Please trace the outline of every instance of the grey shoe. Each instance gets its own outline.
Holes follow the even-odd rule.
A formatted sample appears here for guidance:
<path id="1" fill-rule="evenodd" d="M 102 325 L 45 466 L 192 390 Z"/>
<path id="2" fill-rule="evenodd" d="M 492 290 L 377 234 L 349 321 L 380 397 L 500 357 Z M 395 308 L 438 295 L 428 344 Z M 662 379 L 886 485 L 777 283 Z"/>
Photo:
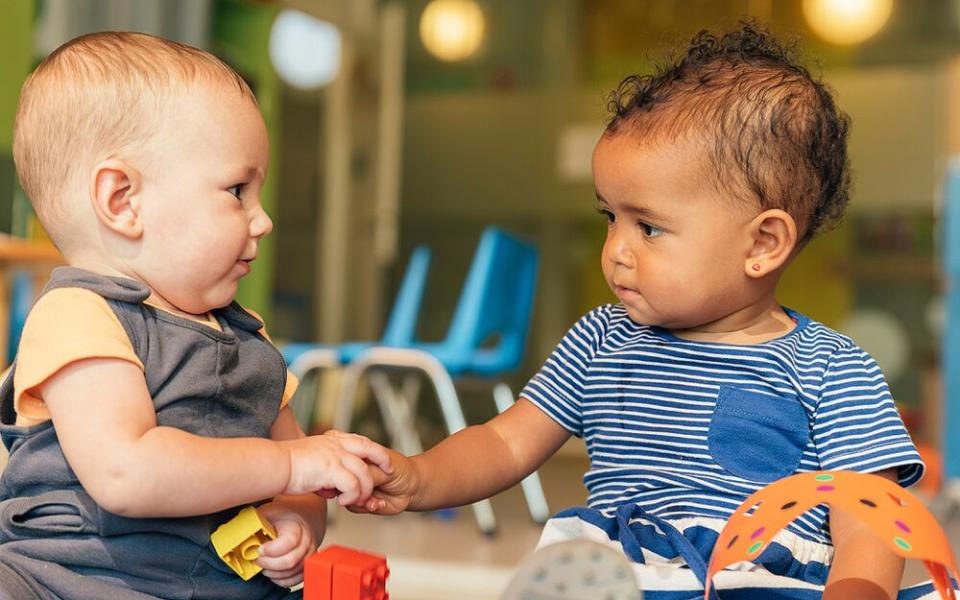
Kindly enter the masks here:
<path id="1" fill-rule="evenodd" d="M 641 600 L 642 596 L 630 563 L 626 556 L 610 547 L 588 540 L 572 540 L 552 544 L 539 550 L 522 562 L 517 573 L 511 581 L 501 600 Z"/>

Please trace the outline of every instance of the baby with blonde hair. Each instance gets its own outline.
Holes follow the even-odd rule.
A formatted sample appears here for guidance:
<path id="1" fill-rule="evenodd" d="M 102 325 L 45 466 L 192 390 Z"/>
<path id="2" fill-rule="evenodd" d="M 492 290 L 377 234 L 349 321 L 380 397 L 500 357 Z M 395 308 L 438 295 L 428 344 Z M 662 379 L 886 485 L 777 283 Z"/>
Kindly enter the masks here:
<path id="1" fill-rule="evenodd" d="M 0 483 L 0 598 L 130 599 L 165 598 L 254 599 L 300 597 L 288 589 L 302 580 L 303 561 L 325 535 L 325 497 L 338 496 L 340 504 L 364 503 L 373 486 L 366 460 L 389 470 L 387 450 L 360 436 L 336 432 L 305 438 L 288 404 L 297 384 L 258 318 L 234 301 L 239 280 L 250 271 L 261 240 L 273 228 L 260 200 L 268 163 L 268 137 L 253 94 L 239 75 L 207 51 L 139 33 L 104 32 L 73 39 L 48 56 L 24 84 L 15 126 L 14 156 L 20 180 L 39 218 L 70 266 L 56 269 L 27 318 L 13 370 L 0 387 L 0 433 L 11 454 Z M 231 571 L 209 544 L 210 532 L 237 513 L 237 507 L 253 503 L 274 526 L 279 536 L 261 547 L 257 562 L 264 574 L 246 582 Z"/>

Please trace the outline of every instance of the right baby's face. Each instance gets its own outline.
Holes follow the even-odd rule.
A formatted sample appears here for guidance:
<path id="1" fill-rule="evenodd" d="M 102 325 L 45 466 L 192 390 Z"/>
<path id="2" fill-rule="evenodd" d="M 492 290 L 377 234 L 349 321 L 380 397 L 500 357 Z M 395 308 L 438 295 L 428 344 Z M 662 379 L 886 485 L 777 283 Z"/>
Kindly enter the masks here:
<path id="1" fill-rule="evenodd" d="M 745 282 L 743 263 L 752 242 L 746 228 L 752 217 L 734 200 L 720 194 L 708 173 L 703 153 L 694 151 L 691 144 L 667 142 L 639 145 L 629 132 L 602 136 L 593 155 L 593 172 L 599 211 L 606 221 L 607 235 L 602 254 L 602 269 L 609 285 L 634 322 L 674 329 L 692 329 L 732 313 L 742 300 Z"/>
<path id="2" fill-rule="evenodd" d="M 161 133 L 153 153 L 156 158 L 143 173 L 144 190 L 142 201 L 144 225 L 140 276 L 155 294 L 154 301 L 167 308 L 199 315 L 229 303 L 235 296 L 239 279 L 248 273 L 257 254 L 259 240 L 273 228 L 259 201 L 267 169 L 268 149 L 266 129 L 256 106 L 234 88 L 194 90 L 177 98 L 171 110 L 172 118 Z"/>

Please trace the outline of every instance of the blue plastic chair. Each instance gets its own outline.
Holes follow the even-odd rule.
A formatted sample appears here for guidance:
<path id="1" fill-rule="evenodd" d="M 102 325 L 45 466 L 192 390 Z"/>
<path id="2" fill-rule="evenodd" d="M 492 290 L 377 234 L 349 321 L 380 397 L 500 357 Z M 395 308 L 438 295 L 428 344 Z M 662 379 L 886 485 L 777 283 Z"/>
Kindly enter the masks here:
<path id="1" fill-rule="evenodd" d="M 466 425 L 458 395 L 453 382 L 453 378 L 478 377 L 497 380 L 492 392 L 499 411 L 505 411 L 514 401 L 513 392 L 499 379 L 520 366 L 527 341 L 538 272 L 538 252 L 535 247 L 495 227 L 488 227 L 482 235 L 445 339 L 436 343 L 420 343 L 369 348 L 354 359 L 346 369 L 334 421 L 335 429 L 349 429 L 353 410 L 353 400 L 360 382 L 367 376 L 379 396 L 385 396 L 391 412 L 383 416 L 412 436 L 416 435 L 412 427 L 413 399 L 409 393 L 397 393 L 388 386 L 377 385 L 377 377 L 385 378 L 384 369 L 421 372 L 434 386 L 449 434 L 463 429 Z M 549 512 L 538 476 L 535 471 L 523 481 L 522 485 L 532 517 L 539 522 L 546 522 Z M 481 530 L 489 534 L 495 531 L 496 524 L 488 499 L 473 505 Z"/>
<path id="2" fill-rule="evenodd" d="M 416 326 L 425 288 L 432 253 L 426 245 L 416 246 L 412 252 L 381 339 L 376 341 L 347 342 L 340 344 L 295 343 L 284 345 L 281 351 L 290 370 L 301 379 L 312 370 L 335 368 L 348 364 L 364 351 L 377 345 L 405 346 L 414 343 Z M 300 402 L 293 407 L 298 420 L 305 429 L 310 427 L 313 416 L 313 403 Z M 397 446 L 403 449 L 410 443 L 407 435 Z M 396 443 L 398 431 L 392 431 Z M 378 389 L 382 382 L 378 380 Z"/>
<path id="3" fill-rule="evenodd" d="M 24 325 L 28 314 L 35 300 L 34 277 L 28 270 L 18 270 L 11 274 L 10 285 L 8 346 L 6 355 L 10 363 L 16 354 Z"/>
<path id="4" fill-rule="evenodd" d="M 410 258 L 381 339 L 377 341 L 356 341 L 339 344 L 293 343 L 284 345 L 281 351 L 288 366 L 296 375 L 301 376 L 313 369 L 344 365 L 350 362 L 365 350 L 378 345 L 405 346 L 414 343 L 416 324 L 421 304 L 432 254 L 428 247 L 422 245 L 414 248 Z"/>
<path id="5" fill-rule="evenodd" d="M 945 405 L 942 434 L 943 444 L 943 459 L 945 486 L 936 504 L 936 512 L 945 517 L 953 516 L 960 508 L 960 436 L 956 435 L 960 427 L 960 341 L 960 164 L 954 162 L 949 165 L 946 179 L 942 227 L 943 241 L 942 260 L 947 282 L 945 297 L 946 321 L 942 340 L 943 348 L 942 367 Z"/>

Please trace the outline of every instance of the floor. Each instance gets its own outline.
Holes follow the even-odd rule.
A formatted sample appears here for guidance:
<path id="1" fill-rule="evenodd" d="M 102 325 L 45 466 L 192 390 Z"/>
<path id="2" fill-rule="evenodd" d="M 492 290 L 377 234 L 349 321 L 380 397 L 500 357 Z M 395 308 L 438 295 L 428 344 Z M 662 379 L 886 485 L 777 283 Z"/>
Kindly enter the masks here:
<path id="1" fill-rule="evenodd" d="M 499 526 L 493 537 L 480 533 L 469 507 L 433 513 L 410 513 L 388 517 L 357 515 L 339 509 L 333 516 L 325 542 L 339 544 L 385 554 L 391 571 L 388 588 L 392 600 L 485 600 L 498 598 L 512 575 L 517 564 L 533 550 L 539 538 L 541 526 L 533 521 L 527 511 L 523 495 L 518 486 L 500 494 L 491 501 Z M 581 478 L 587 466 L 587 460 L 575 452 L 564 452 L 549 461 L 540 469 L 540 476 L 552 512 L 568 506 L 584 504 L 586 497 Z"/>
<path id="2" fill-rule="evenodd" d="M 490 538 L 478 530 L 468 507 L 442 513 L 407 514 L 391 517 L 356 515 L 341 510 L 336 513 L 328 531 L 326 543 L 340 544 L 385 554 L 391 571 L 388 588 L 392 600 L 496 600 L 506 586 L 519 562 L 532 551 L 539 537 L 540 526 L 529 518 L 519 487 L 507 491 L 492 500 L 498 523 L 498 533 Z M 584 503 L 586 497 L 581 478 L 587 466 L 586 458 L 575 452 L 567 452 L 553 458 L 539 471 L 551 510 Z M 919 561 L 908 561 L 904 578 L 905 585 L 930 579 Z M 960 548 L 960 514 L 947 522 L 947 531 L 955 550 Z"/>

